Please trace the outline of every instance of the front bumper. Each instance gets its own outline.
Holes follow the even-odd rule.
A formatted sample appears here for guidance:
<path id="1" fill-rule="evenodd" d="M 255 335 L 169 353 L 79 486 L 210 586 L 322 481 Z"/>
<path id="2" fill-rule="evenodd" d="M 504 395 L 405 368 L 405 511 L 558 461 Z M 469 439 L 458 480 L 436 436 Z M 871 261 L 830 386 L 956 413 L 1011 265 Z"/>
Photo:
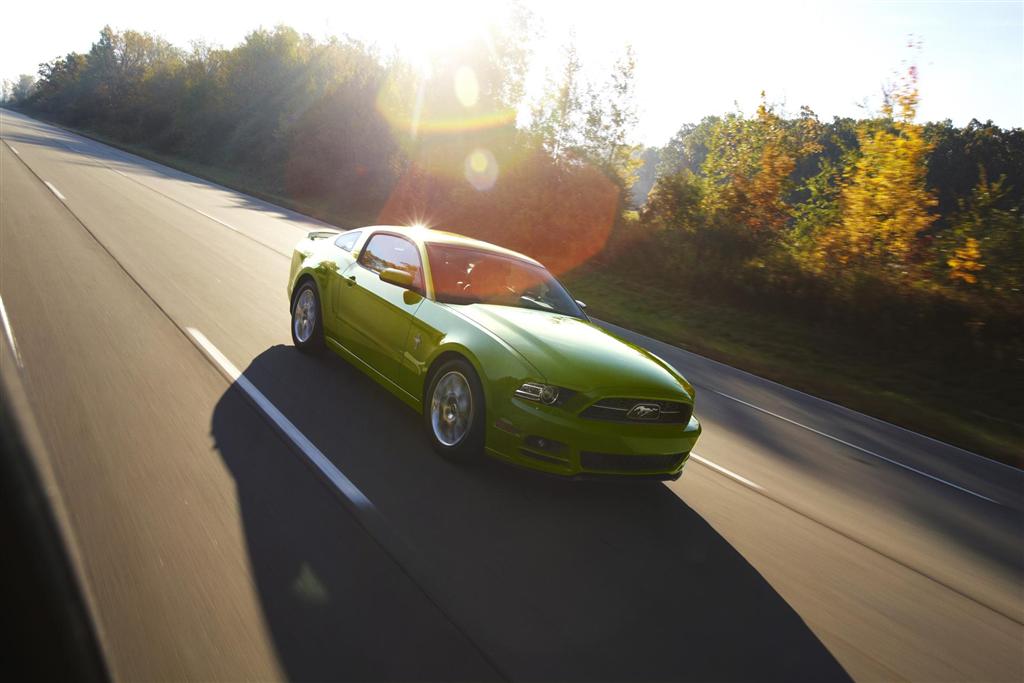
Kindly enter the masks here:
<path id="1" fill-rule="evenodd" d="M 562 476 L 583 478 L 678 479 L 701 432 L 699 421 L 693 416 L 687 425 L 613 422 L 583 418 L 573 413 L 513 398 L 489 413 L 486 446 L 489 454 L 518 465 Z"/>

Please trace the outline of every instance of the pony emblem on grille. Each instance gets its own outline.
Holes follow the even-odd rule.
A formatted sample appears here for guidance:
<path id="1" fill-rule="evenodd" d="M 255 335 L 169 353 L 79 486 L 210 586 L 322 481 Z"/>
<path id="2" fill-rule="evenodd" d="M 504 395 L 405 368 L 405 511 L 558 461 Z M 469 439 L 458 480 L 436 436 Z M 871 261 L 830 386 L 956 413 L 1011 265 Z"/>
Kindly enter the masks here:
<path id="1" fill-rule="evenodd" d="M 627 416 L 629 419 L 642 420 L 657 420 L 660 415 L 661 409 L 658 404 L 648 403 L 637 403 L 628 411 Z"/>

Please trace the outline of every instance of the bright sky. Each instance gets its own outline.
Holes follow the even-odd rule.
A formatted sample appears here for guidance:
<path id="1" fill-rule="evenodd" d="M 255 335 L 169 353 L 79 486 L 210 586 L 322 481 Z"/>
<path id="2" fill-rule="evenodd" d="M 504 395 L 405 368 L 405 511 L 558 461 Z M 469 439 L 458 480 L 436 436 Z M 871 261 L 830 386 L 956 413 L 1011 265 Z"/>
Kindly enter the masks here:
<path id="1" fill-rule="evenodd" d="M 860 115 L 863 102 L 877 108 L 881 86 L 911 54 L 905 45 L 910 34 L 924 42 L 920 56 L 921 120 L 951 119 L 961 125 L 973 118 L 990 119 L 1005 127 L 1024 127 L 1024 0 L 940 2 L 775 2 L 631 0 L 613 7 L 611 3 L 559 0 L 522 0 L 538 19 L 531 46 L 534 52 L 530 91 L 538 92 L 546 70 L 559 71 L 562 48 L 572 30 L 587 74 L 599 80 L 629 41 L 637 55 L 637 90 L 640 119 L 636 140 L 649 145 L 662 145 L 682 124 L 734 109 L 734 102 L 749 114 L 762 90 L 793 114 L 805 103 L 821 116 Z M 364 3 L 249 0 L 240 4 L 192 0 L 152 3 L 135 0 L 52 1 L 45 3 L 12 2 L 3 12 L 5 31 L 0 46 L 0 77 L 15 79 L 19 73 L 34 73 L 38 64 L 70 51 L 86 51 L 104 24 L 158 33 L 181 47 L 196 39 L 231 47 L 253 28 L 284 23 L 318 37 L 345 33 L 389 51 L 397 44 L 409 56 L 457 39 L 483 19 L 503 16 L 504 6 L 483 0 L 375 1 Z"/>

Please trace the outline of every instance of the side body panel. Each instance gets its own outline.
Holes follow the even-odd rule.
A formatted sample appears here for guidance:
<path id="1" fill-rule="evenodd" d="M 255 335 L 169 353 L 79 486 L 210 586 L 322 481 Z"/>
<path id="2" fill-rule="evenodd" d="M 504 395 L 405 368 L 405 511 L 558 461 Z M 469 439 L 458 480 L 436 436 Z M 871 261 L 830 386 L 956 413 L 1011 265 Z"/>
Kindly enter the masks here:
<path id="1" fill-rule="evenodd" d="M 381 280 L 377 273 L 364 267 L 357 262 L 352 264 L 337 278 L 340 282 L 339 306 L 335 312 L 335 339 L 383 375 L 400 385 L 400 368 L 411 324 L 424 299 L 421 295 Z"/>
<path id="2" fill-rule="evenodd" d="M 410 392 L 422 398 L 426 389 L 427 376 L 431 367 L 446 353 L 456 353 L 466 358 L 475 367 L 484 389 L 489 424 L 492 416 L 492 399 L 505 394 L 511 395 L 524 376 L 536 376 L 536 370 L 513 349 L 495 336 L 480 328 L 445 304 L 425 299 L 420 306 L 409 333 L 408 341 L 402 355 L 400 382 Z"/>

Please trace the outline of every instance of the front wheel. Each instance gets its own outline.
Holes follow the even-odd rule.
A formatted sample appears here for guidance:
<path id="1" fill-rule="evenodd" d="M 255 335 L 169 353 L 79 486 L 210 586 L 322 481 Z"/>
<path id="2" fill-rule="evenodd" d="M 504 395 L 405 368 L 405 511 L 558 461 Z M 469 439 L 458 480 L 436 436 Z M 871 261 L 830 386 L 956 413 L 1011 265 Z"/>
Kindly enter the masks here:
<path id="1" fill-rule="evenodd" d="M 312 282 L 307 280 L 300 284 L 293 300 L 292 309 L 291 332 L 293 343 L 299 350 L 308 353 L 315 353 L 321 351 L 324 346 L 323 330 L 321 316 L 321 308 L 316 286 Z"/>
<path id="2" fill-rule="evenodd" d="M 485 407 L 482 386 L 474 368 L 464 359 L 454 359 L 444 363 L 432 374 L 423 411 L 427 433 L 435 450 L 444 457 L 454 459 L 464 459 L 479 454 L 484 444 L 485 418 Z"/>

